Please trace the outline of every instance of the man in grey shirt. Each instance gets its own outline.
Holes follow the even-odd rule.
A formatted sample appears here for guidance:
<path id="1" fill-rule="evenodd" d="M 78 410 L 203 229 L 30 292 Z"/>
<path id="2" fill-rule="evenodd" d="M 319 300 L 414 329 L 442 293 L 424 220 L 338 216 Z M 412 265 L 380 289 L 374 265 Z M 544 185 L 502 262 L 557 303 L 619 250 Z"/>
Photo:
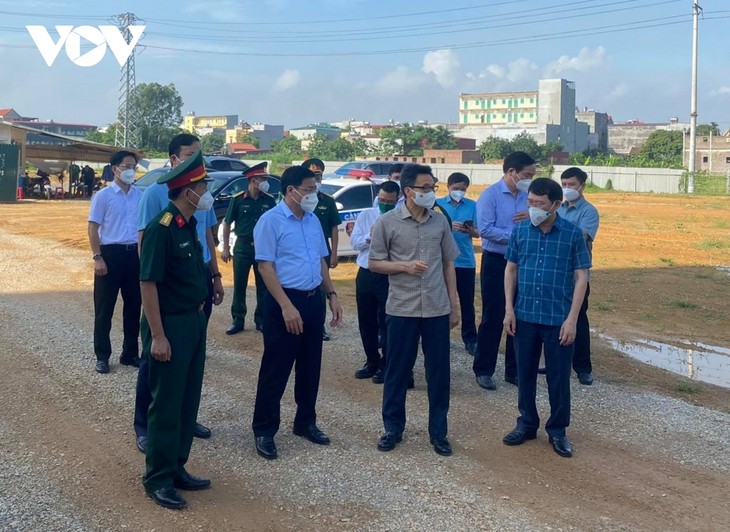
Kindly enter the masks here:
<path id="1" fill-rule="evenodd" d="M 419 338 L 422 342 L 427 380 L 429 404 L 429 434 L 431 443 L 438 455 L 451 456 L 452 450 L 447 438 L 447 418 L 450 390 L 450 343 L 449 330 L 457 325 L 459 321 L 454 261 L 460 252 L 452 236 L 450 224 L 442 214 L 432 211 L 437 187 L 430 167 L 406 163 L 401 172 L 401 186 L 406 200 L 403 205 L 381 216 L 373 227 L 369 260 L 369 270 L 389 275 L 389 291 L 386 306 L 386 322 L 388 341 L 386 347 L 386 364 L 382 411 L 385 431 L 378 443 L 378 450 L 390 451 L 401 441 L 406 419 L 405 403 L 408 383 L 417 355 Z"/>

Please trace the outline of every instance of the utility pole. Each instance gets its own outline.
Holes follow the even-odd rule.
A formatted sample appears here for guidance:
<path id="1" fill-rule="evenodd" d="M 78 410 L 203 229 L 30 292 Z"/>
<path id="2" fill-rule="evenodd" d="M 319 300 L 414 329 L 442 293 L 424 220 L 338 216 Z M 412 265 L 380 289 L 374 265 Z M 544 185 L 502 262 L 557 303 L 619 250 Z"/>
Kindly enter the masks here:
<path id="1" fill-rule="evenodd" d="M 119 91 L 117 119 L 117 125 L 115 133 L 115 146 L 135 148 L 139 147 L 138 124 L 139 120 L 138 111 L 132 104 L 132 95 L 136 85 L 135 72 L 135 52 L 133 49 L 126 62 L 121 68 L 121 73 Z M 133 13 L 128 12 L 113 16 L 111 21 L 119 27 L 127 43 L 131 42 L 132 37 L 129 27 L 140 21 Z"/>
<path id="2" fill-rule="evenodd" d="M 702 10 L 697 1 L 693 0 L 693 45 L 692 68 L 691 101 L 690 126 L 689 158 L 688 163 L 688 180 L 687 193 L 694 193 L 695 183 L 696 161 L 696 139 L 697 117 L 697 73 L 698 51 L 698 23 L 699 15 Z"/>

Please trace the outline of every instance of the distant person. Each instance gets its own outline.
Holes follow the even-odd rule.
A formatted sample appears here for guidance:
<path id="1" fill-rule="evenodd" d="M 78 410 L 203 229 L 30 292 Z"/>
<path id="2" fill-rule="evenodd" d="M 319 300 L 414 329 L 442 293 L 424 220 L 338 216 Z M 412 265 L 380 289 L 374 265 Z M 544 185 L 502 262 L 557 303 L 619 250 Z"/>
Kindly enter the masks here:
<path id="1" fill-rule="evenodd" d="M 599 214 L 596 208 L 584 198 L 584 194 L 587 177 L 586 172 L 576 167 L 572 167 L 565 170 L 561 175 L 561 179 L 564 201 L 558 211 L 560 217 L 578 226 L 582 230 L 592 261 L 592 249 L 599 226 Z M 593 382 L 591 356 L 590 327 L 587 314 L 590 289 L 590 271 L 589 269 L 585 295 L 578 317 L 577 328 L 572 366 L 577 375 L 579 382 L 584 385 L 591 385 Z"/>
<path id="2" fill-rule="evenodd" d="M 94 349 L 96 357 L 96 371 L 102 374 L 109 373 L 109 362 L 112 352 L 110 333 L 113 315 L 118 295 L 121 290 L 123 305 L 123 326 L 124 340 L 119 363 L 137 368 L 140 364 L 138 339 L 139 335 L 141 304 L 139 281 L 139 258 L 137 248 L 136 215 L 137 207 L 142 194 L 139 190 L 131 186 L 135 179 L 137 156 L 130 151 L 119 151 L 110 158 L 110 167 L 114 178 L 111 184 L 92 198 L 88 220 L 88 235 L 94 263 L 94 308 L 95 312 L 94 329 Z"/>
<path id="3" fill-rule="evenodd" d="M 459 255 L 455 261 L 456 280 L 461 312 L 461 336 L 466 350 L 472 357 L 476 355 L 478 335 L 475 320 L 474 298 L 475 294 L 476 263 L 472 238 L 479 238 L 477 226 L 476 202 L 465 197 L 470 183 L 469 177 L 462 173 L 454 172 L 447 179 L 448 195 L 437 200 L 437 205 L 441 206 L 448 214 L 452 221 L 452 233 L 460 251 Z"/>
<path id="4" fill-rule="evenodd" d="M 335 200 L 329 195 L 321 192 L 321 183 L 325 165 L 323 161 L 317 158 L 309 158 L 301 165 L 314 173 L 316 181 L 318 203 L 314 213 L 320 222 L 325 237 L 328 253 L 325 261 L 332 270 L 338 266 L 338 246 L 340 218 Z M 323 341 L 329 341 L 330 337 L 325 328 L 323 328 Z"/>
<path id="5" fill-rule="evenodd" d="M 536 405 L 536 380 L 541 353 L 544 348 L 550 409 L 550 416 L 545 426 L 550 443 L 557 454 L 564 457 L 573 456 L 572 446 L 565 433 L 570 421 L 570 376 L 578 316 L 585 297 L 588 272 L 592 262 L 581 229 L 557 215 L 563 196 L 560 185 L 548 178 L 538 178 L 530 184 L 528 193 L 529 221 L 522 221 L 513 230 L 506 253 L 507 264 L 504 275 L 505 309 L 504 325 L 508 335 L 514 337 L 516 343 L 519 416 L 516 427 L 502 439 L 506 445 L 518 445 L 535 438 L 540 422 Z"/>
<path id="6" fill-rule="evenodd" d="M 254 323 L 256 331 L 263 331 L 263 310 L 266 293 L 266 287 L 260 275 L 258 265 L 255 259 L 254 227 L 263 214 L 277 205 L 274 197 L 268 194 L 269 185 L 266 170 L 267 162 L 262 162 L 244 171 L 243 175 L 247 177 L 248 183 L 247 189 L 237 194 L 231 199 L 222 225 L 223 231 L 221 259 L 226 262 L 233 258 L 234 282 L 234 290 L 231 308 L 232 322 L 226 331 L 226 335 L 233 335 L 244 330 L 245 318 L 247 313 L 246 296 L 249 275 L 252 268 L 254 273 L 256 292 L 256 306 L 254 310 Z M 235 227 L 236 243 L 232 256 L 229 243 L 231 225 Z"/>
<path id="7" fill-rule="evenodd" d="M 400 177 L 402 169 L 404 165 L 400 163 L 392 164 L 389 171 L 388 180 L 395 182 L 398 184 L 400 183 Z M 402 205 L 405 200 L 401 188 L 401 192 L 396 206 L 399 207 Z M 378 208 L 378 197 L 376 197 L 373 202 L 373 208 Z"/>
<path id="8" fill-rule="evenodd" d="M 102 181 L 105 185 L 113 180 L 113 172 L 112 174 L 111 166 L 107 164 L 103 168 L 101 177 Z"/>
<path id="9" fill-rule="evenodd" d="M 84 185 L 87 197 L 90 198 L 92 196 L 95 183 L 96 175 L 94 170 L 87 164 L 83 168 L 81 172 L 82 178 Z"/>
<path id="10" fill-rule="evenodd" d="M 384 379 L 386 345 L 387 341 L 386 316 L 386 303 L 388 295 L 388 275 L 370 271 L 368 263 L 373 226 L 380 216 L 394 209 L 400 193 L 400 188 L 396 181 L 386 181 L 380 185 L 378 196 L 378 207 L 364 210 L 358 216 L 350 238 L 352 248 L 359 253 L 356 260 L 358 267 L 355 284 L 358 324 L 361 340 L 366 357 L 366 361 L 363 367 L 355 372 L 355 378 L 360 379 L 372 378 L 376 383 L 382 383 Z M 383 355 L 379 352 L 382 346 Z"/>
<path id="11" fill-rule="evenodd" d="M 309 169 L 293 165 L 282 174 L 281 185 L 284 199 L 275 207 L 262 215 L 254 230 L 254 239 L 259 270 L 267 288 L 267 300 L 264 307 L 263 326 L 264 347 L 258 379 L 252 426 L 257 454 L 267 459 L 274 459 L 278 456 L 274 438 L 280 427 L 280 404 L 293 366 L 295 366 L 294 396 L 297 406 L 292 432 L 318 445 L 329 445 L 330 439 L 317 425 L 316 404 L 320 380 L 323 339 L 322 335 L 326 312 L 320 291 L 323 286 L 332 314 L 331 326 L 338 326 L 342 317 L 342 310 L 329 275 L 329 268 L 325 260 L 329 252 L 319 221 L 313 214 L 319 202 L 314 173 Z"/>
<path id="12" fill-rule="evenodd" d="M 480 278 L 482 305 L 482 318 L 478 330 L 477 350 L 473 365 L 477 383 L 481 387 L 488 390 L 496 390 L 496 385 L 493 378 L 503 331 L 503 324 L 505 304 L 504 299 L 504 271 L 507 264 L 505 254 L 512 230 L 518 222 L 528 219 L 527 202 L 527 190 L 536 171 L 536 162 L 527 153 L 517 151 L 510 154 L 503 160 L 503 178 L 487 188 L 480 196 L 477 202 L 477 214 L 479 234 L 482 238 L 482 250 Z M 517 370 L 512 336 L 507 336 L 505 352 L 505 382 L 517 385 Z"/>
<path id="13" fill-rule="evenodd" d="M 424 356 L 429 405 L 428 430 L 430 441 L 436 453 L 445 456 L 452 455 L 452 449 L 447 437 L 447 416 L 450 398 L 450 343 L 449 330 L 457 325 L 459 320 L 454 262 L 460 252 L 453 238 L 450 224 L 444 216 L 432 210 L 435 200 L 436 185 L 430 167 L 408 163 L 403 168 L 400 181 L 406 198 L 404 205 L 381 216 L 373 226 L 368 268 L 373 272 L 389 275 L 389 291 L 386 307 L 387 338 L 386 345 L 386 365 L 382 407 L 384 431 L 378 442 L 378 450 L 392 451 L 402 439 L 406 421 L 406 398 L 408 383 L 416 358 L 420 339 Z"/>

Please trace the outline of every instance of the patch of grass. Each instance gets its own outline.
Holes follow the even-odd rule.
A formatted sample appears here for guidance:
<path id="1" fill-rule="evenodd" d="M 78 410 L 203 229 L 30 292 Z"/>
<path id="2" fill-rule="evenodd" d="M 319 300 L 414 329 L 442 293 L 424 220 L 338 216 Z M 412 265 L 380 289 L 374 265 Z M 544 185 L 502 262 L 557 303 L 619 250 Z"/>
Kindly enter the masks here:
<path id="1" fill-rule="evenodd" d="M 727 229 L 730 228 L 730 225 L 727 220 L 722 219 L 720 220 L 715 220 L 712 225 L 713 228 L 723 229 Z"/>
<path id="2" fill-rule="evenodd" d="M 642 316 L 643 318 L 649 320 L 655 320 L 659 317 L 654 313 L 650 312 L 646 312 L 642 314 Z"/>
<path id="3" fill-rule="evenodd" d="M 670 308 L 671 307 L 682 309 L 696 309 L 700 308 L 700 306 L 692 302 L 685 300 L 674 300 L 669 303 Z"/>
<path id="4" fill-rule="evenodd" d="M 660 261 L 670 266 L 674 265 L 674 261 L 672 258 L 660 257 Z"/>
<path id="5" fill-rule="evenodd" d="M 698 248 L 703 250 L 724 249 L 730 249 L 730 239 L 712 239 L 708 240 L 704 240 L 697 244 Z"/>
<path id="6" fill-rule="evenodd" d="M 689 394 L 689 395 L 696 394 L 700 392 L 700 387 L 696 384 L 691 382 L 681 381 L 675 385 L 675 390 L 680 393 Z"/>
<path id="7" fill-rule="evenodd" d="M 707 279 L 711 280 L 715 279 L 715 275 L 711 273 L 705 272 L 695 273 L 695 277 L 699 279 Z"/>
<path id="8" fill-rule="evenodd" d="M 600 302 L 602 303 L 597 303 L 594 308 L 597 310 L 602 311 L 612 311 L 613 307 L 610 305 L 606 303 Z"/>

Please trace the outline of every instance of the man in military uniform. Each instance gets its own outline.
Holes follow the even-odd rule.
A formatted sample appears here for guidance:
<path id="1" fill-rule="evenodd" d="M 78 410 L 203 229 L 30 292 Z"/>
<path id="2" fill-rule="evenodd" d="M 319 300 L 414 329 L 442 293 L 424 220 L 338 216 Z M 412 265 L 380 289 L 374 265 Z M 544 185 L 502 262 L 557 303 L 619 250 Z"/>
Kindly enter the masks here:
<path id="1" fill-rule="evenodd" d="M 255 329 L 262 332 L 262 320 L 263 306 L 266 293 L 266 287 L 259 273 L 259 269 L 256 262 L 253 235 L 254 227 L 263 213 L 277 205 L 274 198 L 267 193 L 269 186 L 266 170 L 267 162 L 262 162 L 243 172 L 249 181 L 247 190 L 235 195 L 230 202 L 224 221 L 221 259 L 227 263 L 231 257 L 229 242 L 231 224 L 235 222 L 234 232 L 237 237 L 233 255 L 234 283 L 234 291 L 231 309 L 232 325 L 225 331 L 229 336 L 244 330 L 244 322 L 247 311 L 246 300 L 247 285 L 250 271 L 253 266 L 256 288 L 256 308 L 254 312 Z"/>
<path id="2" fill-rule="evenodd" d="M 337 248 L 338 250 L 338 234 L 340 222 L 340 216 L 334 198 L 320 191 L 322 176 L 325 166 L 324 162 L 317 158 L 309 158 L 301 164 L 314 173 L 316 182 L 318 202 L 314 212 L 320 223 L 324 234 L 328 252 L 325 262 L 332 269 L 337 267 L 338 263 Z M 329 341 L 330 337 L 324 328 L 323 331 L 323 341 Z M 322 290 L 322 298 L 324 302 L 325 292 Z"/>
<path id="3" fill-rule="evenodd" d="M 177 489 L 196 490 L 208 488 L 211 481 L 192 476 L 184 469 L 191 449 L 200 397 L 205 360 L 207 320 L 203 311 L 203 304 L 208 293 L 206 268 L 196 230 L 195 210 L 209 210 L 214 199 L 207 189 L 207 177 L 201 152 L 199 151 L 157 180 L 168 185 L 171 203 L 152 220 L 145 230 L 142 238 L 140 260 L 140 279 L 143 309 L 141 324 L 143 352 L 149 363 L 149 381 L 152 397 L 148 418 L 148 436 L 145 473 L 143 483 L 146 492 L 158 505 L 172 509 L 183 509 L 187 502 L 178 494 Z"/>

